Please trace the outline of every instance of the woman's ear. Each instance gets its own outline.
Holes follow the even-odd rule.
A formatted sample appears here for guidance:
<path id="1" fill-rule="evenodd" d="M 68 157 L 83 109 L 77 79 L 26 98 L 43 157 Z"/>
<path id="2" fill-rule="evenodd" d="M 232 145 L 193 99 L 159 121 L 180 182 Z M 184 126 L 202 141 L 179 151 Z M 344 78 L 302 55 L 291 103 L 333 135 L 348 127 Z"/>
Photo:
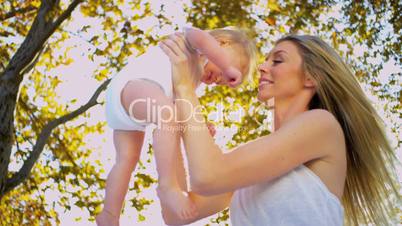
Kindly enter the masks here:
<path id="1" fill-rule="evenodd" d="M 310 74 L 307 73 L 305 77 L 304 84 L 305 87 L 308 88 L 314 88 L 316 87 L 316 83 L 315 81 Z"/>

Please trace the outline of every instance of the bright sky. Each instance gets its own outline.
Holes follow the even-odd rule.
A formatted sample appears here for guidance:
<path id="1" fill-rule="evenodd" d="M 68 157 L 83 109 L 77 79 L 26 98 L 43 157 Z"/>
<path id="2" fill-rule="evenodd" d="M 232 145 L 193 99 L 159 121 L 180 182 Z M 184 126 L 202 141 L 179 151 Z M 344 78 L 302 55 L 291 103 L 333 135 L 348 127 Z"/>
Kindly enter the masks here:
<path id="1" fill-rule="evenodd" d="M 73 99 L 77 99 L 76 107 L 85 103 L 99 85 L 99 83 L 92 78 L 93 73 L 96 69 L 97 65 L 89 60 L 86 55 L 87 49 L 94 48 L 81 38 L 73 36 L 66 42 L 65 46 L 76 46 L 67 53 L 75 61 L 67 66 L 61 66 L 50 73 L 58 74 L 63 81 L 56 91 L 60 98 L 61 103 L 66 102 Z M 127 205 L 124 213 L 121 217 L 121 226 L 132 225 L 146 226 L 164 225 L 160 213 L 160 207 L 155 192 L 155 188 L 147 189 L 140 196 L 155 200 L 143 213 L 147 218 L 146 222 L 137 223 L 137 211 Z M 112 141 L 112 130 L 106 126 L 104 134 L 87 137 L 88 147 L 92 147 L 94 151 L 91 162 L 99 159 L 104 164 L 105 170 L 104 179 L 110 170 L 114 162 L 115 153 Z M 86 226 L 95 225 L 95 222 L 87 222 L 88 212 L 81 209 L 73 205 L 71 211 L 65 213 L 59 208 L 59 212 L 62 226 Z M 160 4 L 163 2 L 167 15 L 171 15 L 173 23 L 182 26 L 186 23 L 185 19 L 184 10 L 180 7 L 183 1 L 160 1 L 152 0 L 152 6 L 158 9 Z M 75 10 L 72 16 L 74 19 L 64 30 L 73 31 L 90 21 L 95 29 L 97 22 L 92 19 L 83 18 L 79 10 Z M 90 110 L 91 117 L 88 123 L 93 124 L 99 121 L 105 121 L 103 106 L 98 106 Z M 231 137 L 232 131 L 224 130 L 218 130 L 215 138 L 221 147 L 227 142 L 227 137 Z M 394 72 L 400 70 L 395 64 L 395 62 L 389 62 L 384 68 L 381 79 L 386 79 L 390 72 Z M 152 25 L 156 24 L 156 20 L 148 19 L 138 24 L 141 28 L 147 28 Z M 157 178 L 154 164 L 144 164 L 148 167 L 146 172 Z M 50 204 L 52 200 L 57 200 L 57 192 L 48 192 L 46 195 Z M 381 114 L 382 104 L 374 96 L 370 95 L 370 97 L 377 106 Z M 211 222 L 205 220 L 192 224 L 193 226 L 204 225 Z M 143 146 L 142 153 L 146 153 L 148 146 L 146 142 Z M 168 34 L 174 30 L 168 28 L 162 32 Z M 133 191 L 126 198 L 127 201 L 134 196 Z M 366 50 L 356 48 L 357 54 L 361 53 Z M 143 154 L 142 159 L 144 163 L 148 157 Z M 85 83 L 85 89 L 80 88 L 76 89 L 78 83 L 82 88 Z M 151 141 L 148 135 L 147 142 Z M 105 96 L 101 95 L 102 101 Z M 97 32 L 102 31 L 99 28 Z M 133 184 L 133 178 L 130 183 Z M 393 144 L 395 145 L 395 139 Z"/>

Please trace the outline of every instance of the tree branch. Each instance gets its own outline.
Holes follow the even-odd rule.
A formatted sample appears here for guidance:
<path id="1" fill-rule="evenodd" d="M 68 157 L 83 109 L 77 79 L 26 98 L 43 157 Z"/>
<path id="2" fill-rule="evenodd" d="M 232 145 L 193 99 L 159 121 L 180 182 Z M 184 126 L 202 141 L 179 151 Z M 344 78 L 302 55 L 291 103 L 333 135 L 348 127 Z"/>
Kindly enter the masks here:
<path id="1" fill-rule="evenodd" d="M 56 2 L 48 0 L 42 0 L 42 3 L 39 9 L 38 13 L 26 38 L 12 58 L 6 68 L 4 72 L 0 77 L 4 81 L 12 81 L 10 85 L 12 85 L 13 91 L 18 90 L 19 85 L 22 80 L 24 74 L 20 73 L 32 62 L 36 55 L 40 54 L 40 52 L 44 44 L 60 25 L 65 20 L 70 16 L 72 12 L 83 0 L 74 0 L 55 22 L 51 22 L 53 21 L 48 18 L 49 13 L 54 9 Z"/>
<path id="2" fill-rule="evenodd" d="M 52 33 L 59 27 L 61 23 L 69 17 L 71 16 L 71 14 L 76 7 L 82 2 L 84 1 L 82 0 L 74 0 L 56 21 L 53 23 L 51 28 L 50 31 Z"/>
<path id="3" fill-rule="evenodd" d="M 17 51 L 11 59 L 4 72 L 2 76 L 0 77 L 3 81 L 8 83 L 13 86 L 12 91 L 18 90 L 18 87 L 21 81 L 23 76 L 20 72 L 34 59 L 37 54 L 41 49 L 47 38 L 47 31 L 49 28 L 50 23 L 47 21 L 46 17 L 51 10 L 53 6 L 46 1 L 42 1 L 41 5 L 30 29 L 27 36 Z"/>
<path id="4" fill-rule="evenodd" d="M 18 147 L 16 147 L 18 151 L 21 150 L 19 144 L 17 137 L 17 135 L 18 134 L 14 133 L 14 138 L 16 142 L 16 146 Z"/>
<path id="5" fill-rule="evenodd" d="M 24 136 L 21 134 L 21 135 L 25 142 L 28 142 L 33 148 L 34 145 L 32 141 L 30 140 L 31 139 Z"/>
<path id="6" fill-rule="evenodd" d="M 65 149 L 64 152 L 66 155 L 68 159 L 73 165 L 75 167 L 79 167 L 77 163 L 75 161 L 73 157 L 69 151 L 65 144 L 64 144 L 62 139 L 60 139 L 60 137 L 56 135 L 56 136 L 53 137 L 58 140 L 60 145 L 63 148 L 61 149 Z M 53 151 L 55 152 L 54 149 Z"/>
<path id="7" fill-rule="evenodd" d="M 33 69 L 36 64 L 38 61 L 45 48 L 45 45 L 43 45 L 38 52 L 34 57 L 34 58 L 21 72 L 22 75 L 26 74 Z"/>
<path id="8" fill-rule="evenodd" d="M 13 10 L 9 12 L 4 14 L 0 14 L 0 21 L 4 21 L 13 17 L 17 15 L 18 14 L 23 14 L 32 11 L 37 10 L 37 8 L 33 6 L 26 6 L 28 7 L 17 9 L 13 9 Z"/>
<path id="9" fill-rule="evenodd" d="M 92 107 L 98 104 L 97 99 L 101 92 L 105 90 L 111 79 L 108 79 L 97 88 L 93 95 L 87 103 L 74 111 L 67 114 L 59 118 L 53 120 L 46 124 L 39 135 L 39 136 L 28 159 L 25 161 L 21 169 L 10 178 L 6 181 L 5 189 L 3 195 L 17 186 L 25 180 L 29 175 L 34 165 L 39 158 L 53 129 L 62 124 L 82 114 Z"/>

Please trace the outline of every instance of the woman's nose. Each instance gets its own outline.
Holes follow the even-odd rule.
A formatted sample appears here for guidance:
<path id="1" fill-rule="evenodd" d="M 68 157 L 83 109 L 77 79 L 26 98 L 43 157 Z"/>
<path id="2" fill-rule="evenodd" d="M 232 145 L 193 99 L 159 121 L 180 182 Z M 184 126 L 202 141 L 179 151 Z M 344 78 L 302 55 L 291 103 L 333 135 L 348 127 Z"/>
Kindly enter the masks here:
<path id="1" fill-rule="evenodd" d="M 262 72 L 266 73 L 268 71 L 266 63 L 265 62 L 261 64 L 258 66 L 259 73 L 260 71 L 262 74 Z"/>

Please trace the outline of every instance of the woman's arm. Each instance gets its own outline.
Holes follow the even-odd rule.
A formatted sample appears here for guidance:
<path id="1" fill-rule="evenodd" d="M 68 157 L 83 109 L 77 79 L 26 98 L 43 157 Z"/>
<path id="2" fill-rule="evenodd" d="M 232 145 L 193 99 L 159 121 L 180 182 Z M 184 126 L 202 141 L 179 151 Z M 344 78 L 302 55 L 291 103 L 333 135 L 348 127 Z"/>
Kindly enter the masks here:
<path id="1" fill-rule="evenodd" d="M 184 132 L 183 137 L 189 165 L 190 183 L 195 192 L 204 195 L 211 195 L 235 190 L 239 188 L 255 184 L 266 181 L 270 181 L 311 160 L 322 158 L 328 155 L 330 151 L 335 151 L 340 145 L 336 142 L 340 139 L 341 133 L 341 128 L 337 128 L 337 124 L 336 120 L 329 112 L 322 110 L 314 110 L 303 113 L 277 131 L 267 136 L 261 137 L 255 140 L 242 145 L 227 153 L 223 153 L 208 134 L 204 124 L 201 114 L 195 114 L 185 122 L 187 126 Z M 194 94 L 185 89 L 177 91 L 177 97 L 187 100 L 191 104 L 182 104 L 178 106 L 179 111 L 184 115 L 189 115 L 192 110 L 191 105 L 196 109 L 199 105 L 198 100 Z"/>
<path id="2" fill-rule="evenodd" d="M 339 141 L 343 139 L 342 129 L 333 115 L 324 110 L 313 110 L 305 112 L 297 116 L 278 130 L 267 136 L 262 137 L 236 148 L 232 151 L 224 154 L 214 142 L 205 125 L 204 119 L 201 114 L 194 114 L 194 109 L 199 109 L 200 105 L 193 88 L 186 82 L 190 76 L 188 64 L 184 64 L 186 56 L 185 52 L 181 51 L 182 39 L 178 37 L 165 43 L 162 48 L 172 61 L 173 67 L 173 78 L 177 98 L 185 101 L 175 101 L 178 105 L 179 116 L 185 118 L 184 125 L 186 125 L 183 136 L 189 166 L 190 184 L 194 191 L 203 195 L 212 195 L 235 190 L 239 188 L 266 181 L 270 181 L 311 160 L 327 157 L 330 152 L 339 149 Z"/>
<path id="3" fill-rule="evenodd" d="M 190 198 L 194 203 L 197 207 L 198 215 L 191 219 L 183 220 L 174 214 L 168 207 L 161 203 L 162 211 L 162 215 L 164 220 L 167 225 L 180 225 L 189 224 L 199 220 L 217 213 L 223 210 L 229 206 L 231 200 L 232 194 L 231 192 L 223 194 L 211 196 L 205 196 L 199 195 L 193 192 L 188 192 Z"/>
<path id="4" fill-rule="evenodd" d="M 171 225 L 179 225 L 188 224 L 196 221 L 219 212 L 223 210 L 228 207 L 232 197 L 232 193 L 220 194 L 221 195 L 211 196 L 206 197 L 204 196 L 198 195 L 193 192 L 188 192 L 189 198 L 193 201 L 197 208 L 198 215 L 191 219 L 183 220 L 179 217 L 175 215 L 173 211 L 166 205 L 163 203 L 161 203 L 162 213 L 163 218 L 166 224 Z M 178 160 L 176 166 L 176 170 L 178 182 L 180 187 L 183 191 L 187 191 L 186 176 L 183 157 L 179 149 Z M 214 131 L 209 130 L 212 136 Z"/>

